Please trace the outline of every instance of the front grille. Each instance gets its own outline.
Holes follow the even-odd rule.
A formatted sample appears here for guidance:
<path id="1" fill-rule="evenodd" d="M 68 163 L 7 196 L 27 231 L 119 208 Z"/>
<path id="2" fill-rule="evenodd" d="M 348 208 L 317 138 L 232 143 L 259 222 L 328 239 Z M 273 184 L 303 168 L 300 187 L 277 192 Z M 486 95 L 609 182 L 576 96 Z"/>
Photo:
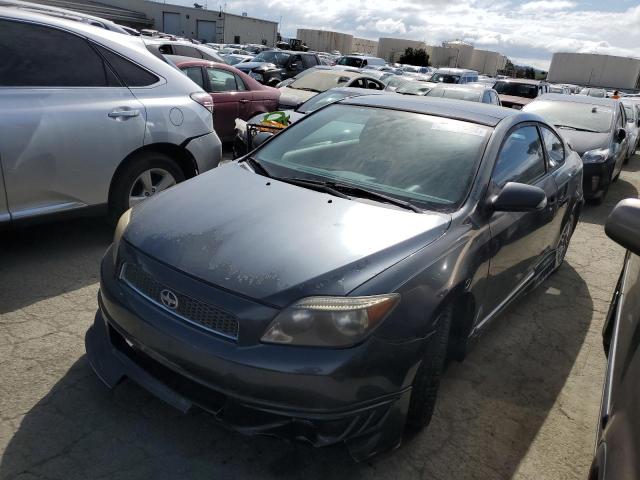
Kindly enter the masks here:
<path id="1" fill-rule="evenodd" d="M 159 282 L 151 275 L 135 264 L 126 263 L 122 266 L 121 280 L 138 293 L 159 307 L 173 314 L 181 319 L 223 336 L 236 340 L 238 336 L 238 321 L 234 316 L 216 307 L 212 306 L 183 294 Z M 161 293 L 166 290 L 172 293 L 177 301 L 177 307 L 169 308 L 162 302 Z"/>

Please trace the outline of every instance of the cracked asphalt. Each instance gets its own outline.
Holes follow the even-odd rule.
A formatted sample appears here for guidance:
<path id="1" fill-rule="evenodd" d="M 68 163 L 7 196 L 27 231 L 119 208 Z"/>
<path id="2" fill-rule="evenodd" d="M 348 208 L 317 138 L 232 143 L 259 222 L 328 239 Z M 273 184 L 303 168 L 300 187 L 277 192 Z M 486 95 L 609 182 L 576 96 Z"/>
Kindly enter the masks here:
<path id="1" fill-rule="evenodd" d="M 465 362 L 451 364 L 444 377 L 434 418 L 427 431 L 406 440 L 400 449 L 355 465 L 341 446 L 319 449 L 275 439 L 245 436 L 224 429 L 203 411 L 181 415 L 130 381 L 109 392 L 91 372 L 84 350 L 83 337 L 95 314 L 99 261 L 113 234 L 101 219 L 78 220 L 0 233 L 0 479 L 244 479 L 265 478 L 323 480 L 328 478 L 361 479 L 586 479 L 592 453 L 605 364 L 601 343 L 601 328 L 625 252 L 606 237 L 602 225 L 614 204 L 622 198 L 637 197 L 640 186 L 640 158 L 634 156 L 602 206 L 587 206 L 572 240 L 565 265 L 535 291 L 515 304 L 481 338 Z"/>

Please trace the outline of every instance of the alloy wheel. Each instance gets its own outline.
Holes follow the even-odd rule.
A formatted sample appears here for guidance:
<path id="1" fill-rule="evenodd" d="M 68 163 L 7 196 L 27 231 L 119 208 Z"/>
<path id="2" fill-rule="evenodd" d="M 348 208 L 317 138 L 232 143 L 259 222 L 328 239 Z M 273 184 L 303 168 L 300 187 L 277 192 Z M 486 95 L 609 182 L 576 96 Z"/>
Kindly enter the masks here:
<path id="1" fill-rule="evenodd" d="M 129 194 L 129 206 L 130 208 L 138 204 L 159 192 L 163 191 L 177 183 L 173 175 L 165 169 L 159 168 L 152 168 L 142 172 L 133 182 Z"/>

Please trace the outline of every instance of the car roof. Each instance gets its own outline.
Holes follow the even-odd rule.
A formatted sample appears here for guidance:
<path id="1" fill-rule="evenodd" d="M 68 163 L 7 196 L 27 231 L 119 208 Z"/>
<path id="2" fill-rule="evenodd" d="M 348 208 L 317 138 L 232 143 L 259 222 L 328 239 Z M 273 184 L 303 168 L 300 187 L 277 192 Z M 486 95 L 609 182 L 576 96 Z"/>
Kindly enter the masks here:
<path id="1" fill-rule="evenodd" d="M 470 91 L 491 90 L 493 89 L 484 84 L 477 83 L 461 84 L 452 84 L 440 83 L 428 82 L 430 83 L 434 83 L 434 89 L 444 89 L 451 90 Z"/>
<path id="2" fill-rule="evenodd" d="M 469 69 L 456 68 L 452 68 L 447 67 L 443 68 L 438 68 L 435 73 L 478 73 L 477 71 Z"/>
<path id="3" fill-rule="evenodd" d="M 499 79 L 499 81 L 513 83 L 528 84 L 535 85 L 539 85 L 547 82 L 542 80 L 526 79 L 520 79 L 510 78 L 508 79 Z"/>
<path id="4" fill-rule="evenodd" d="M 598 105 L 614 107 L 619 101 L 615 99 L 607 98 L 593 97 L 585 95 L 574 95 L 554 93 L 546 93 L 536 98 L 536 101 L 544 100 L 553 101 L 558 101 L 594 105 Z"/>
<path id="5" fill-rule="evenodd" d="M 353 78 L 365 76 L 360 71 L 356 71 L 336 69 L 316 69 L 316 71 L 304 76 L 309 77 L 312 75 L 323 76 L 340 77 L 344 77 Z"/>
<path id="6" fill-rule="evenodd" d="M 366 95 L 344 99 L 338 103 L 400 110 L 445 117 L 452 118 L 494 127 L 504 119 L 510 117 L 518 115 L 529 116 L 517 110 L 475 102 L 419 96 L 406 96 L 389 93 L 378 95 Z M 532 114 L 531 118 L 539 118 Z"/>
<path id="7" fill-rule="evenodd" d="M 216 62 L 204 59 L 190 57 L 178 55 L 163 55 L 166 57 L 178 66 L 187 65 L 187 64 L 192 65 L 209 66 L 214 65 L 218 66 L 221 65 L 224 67 L 230 67 L 230 65 L 223 63 Z"/>

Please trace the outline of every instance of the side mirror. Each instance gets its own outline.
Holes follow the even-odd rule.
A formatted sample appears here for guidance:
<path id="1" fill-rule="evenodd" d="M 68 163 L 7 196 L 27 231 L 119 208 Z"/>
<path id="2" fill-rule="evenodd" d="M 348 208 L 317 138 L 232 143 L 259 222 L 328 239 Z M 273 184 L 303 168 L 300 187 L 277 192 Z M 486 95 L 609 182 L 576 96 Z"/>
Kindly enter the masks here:
<path id="1" fill-rule="evenodd" d="M 544 209 L 547 205 L 547 198 L 545 192 L 539 187 L 513 182 L 508 182 L 496 196 L 491 199 L 491 204 L 494 211 L 513 212 L 520 212 L 539 211 Z"/>
<path id="2" fill-rule="evenodd" d="M 626 138 L 627 134 L 626 130 L 623 128 L 619 128 L 616 132 L 615 139 L 616 137 L 616 141 L 621 142 Z"/>
<path id="3" fill-rule="evenodd" d="M 621 201 L 615 206 L 608 218 L 605 225 L 605 231 L 606 235 L 620 245 L 637 255 L 640 255 L 640 200 L 630 198 Z"/>

